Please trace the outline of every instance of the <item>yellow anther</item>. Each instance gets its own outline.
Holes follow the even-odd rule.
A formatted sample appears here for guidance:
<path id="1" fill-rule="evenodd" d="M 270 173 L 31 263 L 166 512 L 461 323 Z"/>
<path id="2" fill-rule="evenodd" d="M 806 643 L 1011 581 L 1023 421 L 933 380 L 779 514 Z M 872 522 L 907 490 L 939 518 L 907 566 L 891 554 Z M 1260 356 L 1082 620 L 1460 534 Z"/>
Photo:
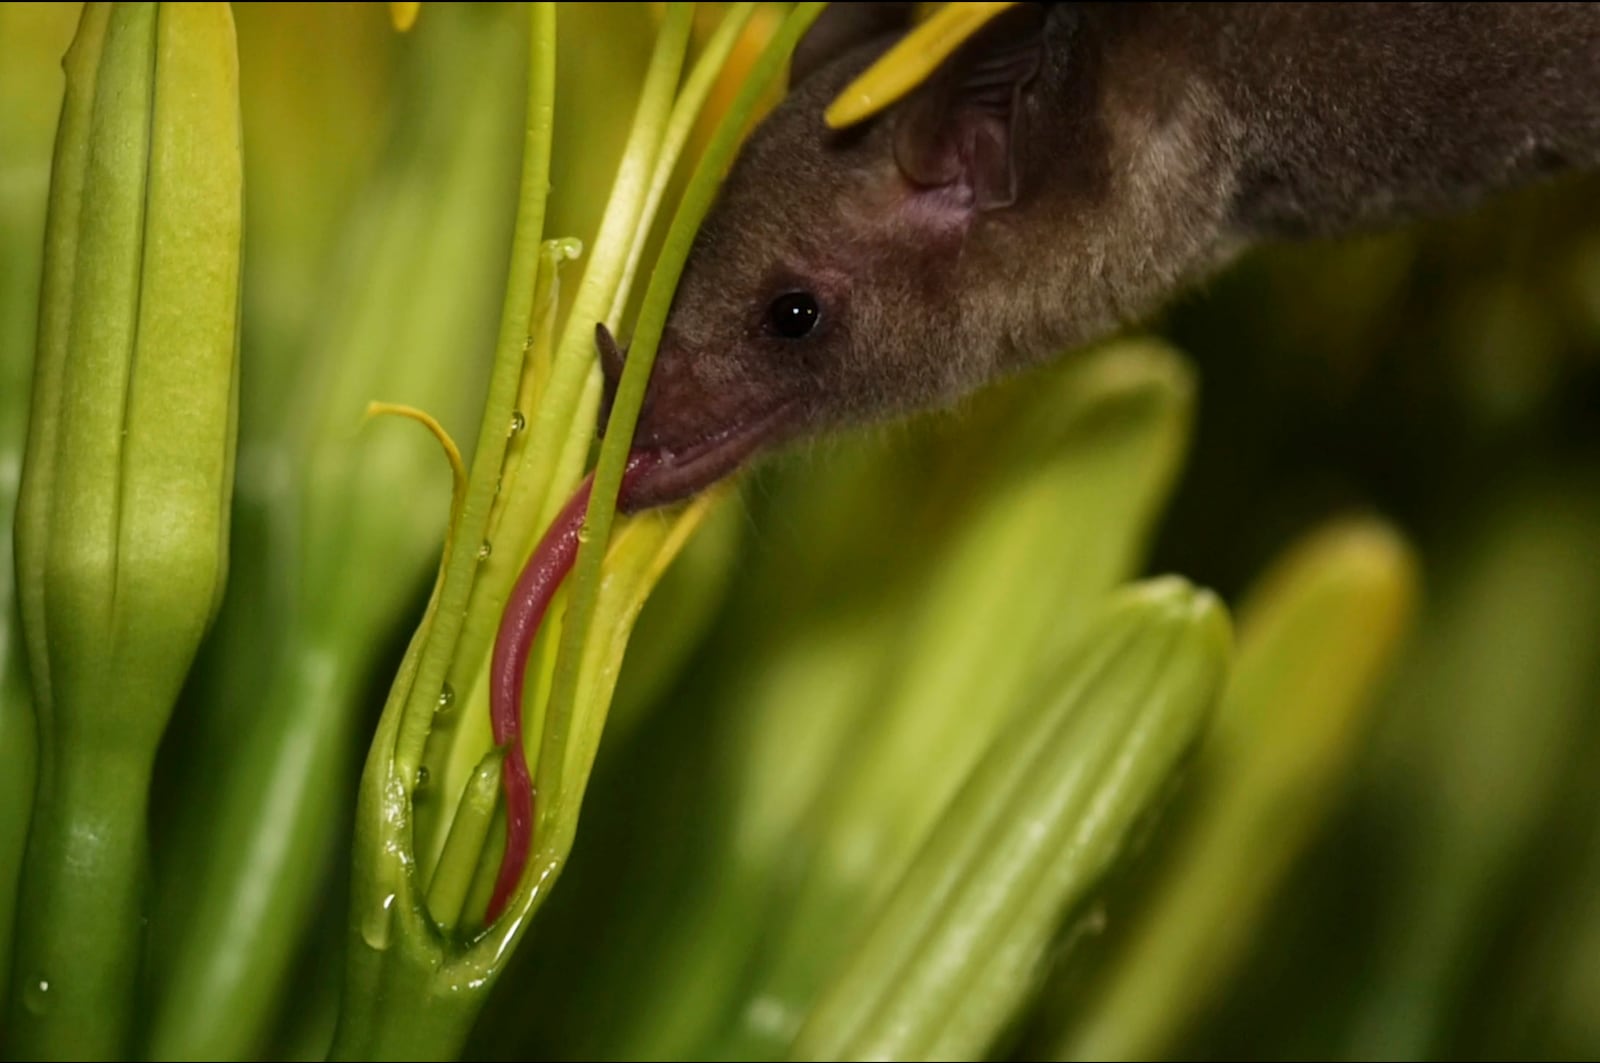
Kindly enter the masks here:
<path id="1" fill-rule="evenodd" d="M 392 21 L 396 30 L 400 32 L 407 32 L 416 21 L 421 6 L 421 2 L 390 2 L 389 7 Z"/>
<path id="2" fill-rule="evenodd" d="M 1004 11 L 1017 5 L 1013 2 L 948 3 L 914 29 L 844 90 L 828 108 L 825 118 L 830 128 L 843 128 L 868 118 L 900 99 L 928 78 L 940 64 L 984 26 Z"/>

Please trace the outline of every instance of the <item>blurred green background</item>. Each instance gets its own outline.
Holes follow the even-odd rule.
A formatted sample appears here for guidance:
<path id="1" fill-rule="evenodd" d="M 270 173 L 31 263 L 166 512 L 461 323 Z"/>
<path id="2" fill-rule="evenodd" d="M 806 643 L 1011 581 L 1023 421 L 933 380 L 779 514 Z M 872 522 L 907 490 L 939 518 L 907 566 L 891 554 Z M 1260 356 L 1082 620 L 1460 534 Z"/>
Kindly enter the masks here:
<path id="1" fill-rule="evenodd" d="M 917 745 L 918 719 L 946 720 L 950 747 L 1024 688 L 1021 637 L 1033 661 L 1061 652 L 1105 590 L 1143 576 L 1174 572 L 1236 605 L 1293 544 L 1337 519 L 1378 521 L 1408 543 L 1418 567 L 1417 614 L 1326 791 L 1308 801 L 1285 874 L 1239 931 L 1238 963 L 1195 966 L 1190 1011 L 1163 1027 L 1158 1054 L 1188 1058 L 1565 1058 L 1600 1054 L 1600 182 L 1581 180 L 1507 197 L 1474 214 L 1344 243 L 1263 249 L 1151 321 L 1147 334 L 998 390 L 961 412 L 822 443 L 766 461 L 678 562 L 647 607 L 633 641 L 569 871 L 491 1000 L 471 1050 L 488 1059 L 779 1052 L 823 980 L 830 952 L 843 954 L 885 868 L 914 845 L 828 796 L 854 777 L 867 806 L 918 838 L 937 812 L 919 776 L 953 753 Z M 317 615 L 283 600 L 280 504 L 311 467 L 319 362 L 348 356 L 378 325 L 350 321 L 379 253 L 375 199 L 424 226 L 431 210 L 494 211 L 460 248 L 475 275 L 420 273 L 440 234 L 410 233 L 369 316 L 444 283 L 408 358 L 450 369 L 412 396 L 470 441 L 498 299 L 515 159 L 503 151 L 478 178 L 414 164 L 397 191 L 395 168 L 451 148 L 407 149 L 404 125 L 441 84 L 495 100 L 481 52 L 429 35 L 452 15 L 428 5 L 411 35 L 395 35 L 381 4 L 237 4 L 246 133 L 245 398 L 231 610 L 194 679 L 195 690 L 251 690 L 270 653 L 293 653 Z M 404 537 L 376 614 L 364 618 L 342 722 L 326 735 L 316 809 L 325 833 L 295 859 L 308 885 L 279 947 L 308 973 L 262 989 L 235 1050 L 317 1058 L 326 1033 L 344 899 L 341 846 L 362 745 L 427 587 L 449 490 L 428 442 L 414 442 L 415 490 L 391 519 L 345 515 L 338 534 Z M 39 239 L 63 52 L 77 5 L 9 4 L 0 8 L 0 596 L 9 613 L 10 516 L 25 410 Z M 591 234 L 651 44 L 652 4 L 563 4 L 550 236 Z M 1070 1059 L 1073 1024 L 1118 954 L 1120 922 L 1161 888 L 1112 885 L 1087 925 L 1101 947 L 1078 950 L 991 1054 Z M 194 804 L 223 791 L 233 725 L 180 716 L 164 777 L 170 820 L 155 825 L 166 910 L 182 911 L 198 863 Z M 15 715 L 0 717 L 0 756 L 22 765 Z M 0 832 L 0 900 L 11 888 L 17 840 Z M 509 103 L 479 134 L 490 145 L 521 121 Z M 22 767 L 0 774 L 12 810 L 25 803 Z M 0 622 L 0 691 L 19 678 Z M 363 386 L 386 387 L 381 344 Z M 428 128 L 467 137 L 447 111 Z M 973 673 L 934 673 L 968 652 Z M 1240 866 L 1277 855 L 1241 845 Z M 852 858 L 873 870 L 829 877 Z"/>

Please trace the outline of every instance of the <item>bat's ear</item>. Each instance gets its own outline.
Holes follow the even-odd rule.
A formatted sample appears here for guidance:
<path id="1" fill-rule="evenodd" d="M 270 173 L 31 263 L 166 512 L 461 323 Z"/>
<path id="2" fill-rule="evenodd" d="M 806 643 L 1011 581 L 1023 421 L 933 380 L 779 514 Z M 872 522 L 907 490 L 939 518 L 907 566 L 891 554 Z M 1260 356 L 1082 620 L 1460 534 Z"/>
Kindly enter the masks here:
<path id="1" fill-rule="evenodd" d="M 899 168 L 912 183 L 928 188 L 960 186 L 968 193 L 971 208 L 980 211 L 1006 207 L 1015 202 L 1018 192 L 1018 124 L 1023 90 L 1043 65 L 1045 4 L 1022 3 L 995 18 L 954 53 L 901 104 L 895 117 L 894 148 Z"/>
<path id="2" fill-rule="evenodd" d="M 598 435 L 603 438 L 610 414 L 625 365 L 626 351 L 620 347 L 605 323 L 597 323 L 595 329 L 596 346 L 602 371 L 602 395 L 598 416 Z"/>
<path id="3" fill-rule="evenodd" d="M 827 5 L 801 38 L 791 56 L 789 80 L 791 88 L 844 52 L 880 36 L 909 29 L 915 20 L 918 3 L 834 2 Z"/>

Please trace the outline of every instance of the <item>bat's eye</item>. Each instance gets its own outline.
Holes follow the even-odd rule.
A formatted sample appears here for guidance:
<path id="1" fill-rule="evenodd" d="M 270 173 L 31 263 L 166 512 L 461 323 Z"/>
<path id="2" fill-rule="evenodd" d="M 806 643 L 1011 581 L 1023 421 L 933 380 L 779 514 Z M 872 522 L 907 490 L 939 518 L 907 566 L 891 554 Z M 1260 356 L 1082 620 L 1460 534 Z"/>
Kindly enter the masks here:
<path id="1" fill-rule="evenodd" d="M 794 340 L 803 338 L 813 331 L 820 318 L 820 309 L 815 298 L 807 292 L 799 291 L 782 294 L 769 305 L 767 312 L 767 327 L 776 335 L 782 338 Z"/>

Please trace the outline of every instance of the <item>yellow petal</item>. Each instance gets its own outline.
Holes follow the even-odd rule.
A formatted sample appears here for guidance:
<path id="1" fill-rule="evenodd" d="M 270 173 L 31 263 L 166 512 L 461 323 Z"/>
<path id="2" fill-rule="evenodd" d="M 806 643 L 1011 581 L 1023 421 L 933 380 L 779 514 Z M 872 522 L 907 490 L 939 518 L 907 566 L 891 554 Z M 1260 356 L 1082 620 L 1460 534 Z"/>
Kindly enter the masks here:
<path id="1" fill-rule="evenodd" d="M 1012 1 L 986 3 L 950 3 L 919 25 L 844 90 L 827 110 L 825 117 L 830 128 L 842 128 L 870 117 L 901 98 L 927 79 L 944 60 L 996 16 L 1015 5 Z"/>
<path id="2" fill-rule="evenodd" d="M 389 5 L 392 22 L 396 30 L 400 32 L 406 32 L 412 27 L 418 16 L 421 6 L 421 2 L 391 2 Z"/>

